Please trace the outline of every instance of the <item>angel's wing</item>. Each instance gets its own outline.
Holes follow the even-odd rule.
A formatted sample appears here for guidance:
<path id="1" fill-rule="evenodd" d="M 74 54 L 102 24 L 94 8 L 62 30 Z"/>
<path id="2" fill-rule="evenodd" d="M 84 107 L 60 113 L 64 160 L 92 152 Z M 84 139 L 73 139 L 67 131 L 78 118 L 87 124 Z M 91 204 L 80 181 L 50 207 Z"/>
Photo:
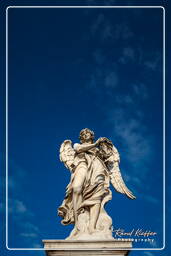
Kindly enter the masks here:
<path id="1" fill-rule="evenodd" d="M 74 165 L 75 151 L 72 147 L 72 143 L 71 140 L 66 140 L 61 144 L 60 151 L 60 161 L 62 161 L 66 167 L 67 168 L 71 171 L 73 172 Z"/>
<path id="2" fill-rule="evenodd" d="M 110 172 L 110 179 L 112 184 L 116 191 L 121 193 L 124 194 L 131 199 L 135 199 L 136 198 L 133 194 L 127 187 L 123 179 L 120 171 L 119 166 L 120 159 L 119 154 L 116 148 L 113 146 L 112 154 L 106 162 L 108 168 Z"/>

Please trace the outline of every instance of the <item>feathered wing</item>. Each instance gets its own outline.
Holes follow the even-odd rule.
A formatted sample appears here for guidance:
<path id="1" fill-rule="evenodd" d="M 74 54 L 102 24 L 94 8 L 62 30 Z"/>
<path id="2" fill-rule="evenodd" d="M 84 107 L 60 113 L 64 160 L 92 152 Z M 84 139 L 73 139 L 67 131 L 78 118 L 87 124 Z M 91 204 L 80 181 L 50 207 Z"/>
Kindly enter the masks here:
<path id="1" fill-rule="evenodd" d="M 127 197 L 131 199 L 135 199 L 136 198 L 133 194 L 127 187 L 123 179 L 120 171 L 119 166 L 120 159 L 119 154 L 116 148 L 113 146 L 112 154 L 108 160 L 107 158 L 107 166 L 110 172 L 110 179 L 112 184 L 116 191 L 126 195 Z"/>
<path id="2" fill-rule="evenodd" d="M 71 171 L 73 172 L 74 165 L 75 151 L 72 147 L 72 141 L 70 140 L 66 140 L 61 144 L 60 151 L 60 161 L 63 162 L 66 167 L 67 168 Z"/>

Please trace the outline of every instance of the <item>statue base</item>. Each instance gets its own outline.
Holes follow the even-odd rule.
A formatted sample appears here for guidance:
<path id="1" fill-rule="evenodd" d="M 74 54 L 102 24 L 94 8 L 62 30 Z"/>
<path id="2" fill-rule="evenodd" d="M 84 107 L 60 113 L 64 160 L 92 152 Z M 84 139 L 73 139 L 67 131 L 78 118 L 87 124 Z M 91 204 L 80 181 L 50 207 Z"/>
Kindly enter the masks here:
<path id="1" fill-rule="evenodd" d="M 132 242 L 128 241 L 112 240 L 92 240 L 94 241 L 86 240 L 55 240 L 43 240 L 44 247 L 47 256 L 97 256 L 101 255 L 105 256 L 112 255 L 123 256 L 127 256 L 132 247 Z"/>

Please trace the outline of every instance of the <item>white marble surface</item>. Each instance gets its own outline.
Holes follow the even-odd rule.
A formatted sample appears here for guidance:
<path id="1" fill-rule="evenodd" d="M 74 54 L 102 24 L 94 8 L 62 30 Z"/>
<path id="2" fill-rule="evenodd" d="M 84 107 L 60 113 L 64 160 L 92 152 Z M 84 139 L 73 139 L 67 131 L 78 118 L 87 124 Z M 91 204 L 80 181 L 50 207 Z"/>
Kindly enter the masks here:
<path id="1" fill-rule="evenodd" d="M 69 184 L 67 185 L 64 199 L 58 210 L 58 215 L 62 217 L 61 223 L 64 225 L 74 224 L 74 228 L 67 239 L 68 240 L 105 240 L 112 239 L 112 220 L 106 211 L 105 208 L 106 203 L 112 199 L 112 192 L 110 188 L 110 183 L 112 184 L 116 191 L 125 195 L 131 199 L 135 199 L 135 197 L 131 191 L 127 187 L 122 177 L 119 166 L 120 160 L 119 152 L 113 144 L 108 138 L 102 137 L 94 141 L 94 132 L 87 128 L 80 131 L 80 143 L 75 143 L 73 146 L 71 140 L 65 140 L 60 147 L 60 159 L 64 164 L 66 168 L 70 170 L 71 174 L 71 178 Z"/>
<path id="2" fill-rule="evenodd" d="M 46 253 L 47 256 L 75 256 L 80 255 L 78 256 L 93 255 L 91 256 L 106 255 L 104 256 L 111 255 L 124 256 L 128 255 L 128 254 L 132 247 L 132 242 L 128 241 L 108 240 L 103 241 L 97 240 L 89 241 L 83 240 L 85 241 L 73 240 L 43 240 L 43 242 Z"/>

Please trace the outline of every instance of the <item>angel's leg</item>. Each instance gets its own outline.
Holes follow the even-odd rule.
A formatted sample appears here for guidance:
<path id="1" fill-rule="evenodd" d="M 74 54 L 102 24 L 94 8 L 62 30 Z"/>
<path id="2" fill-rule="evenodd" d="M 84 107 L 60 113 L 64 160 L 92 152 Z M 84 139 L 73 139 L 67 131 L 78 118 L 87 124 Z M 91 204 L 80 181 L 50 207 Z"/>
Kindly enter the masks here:
<path id="1" fill-rule="evenodd" d="M 84 183 L 87 171 L 87 166 L 85 164 L 81 164 L 76 168 L 75 173 L 76 171 L 73 183 L 73 204 L 74 212 L 75 224 L 78 230 L 78 215 L 77 211 L 80 206 L 80 205 L 82 202 L 82 195 L 83 183 Z"/>
<path id="2" fill-rule="evenodd" d="M 74 212 L 75 226 L 77 230 L 79 230 L 78 223 L 78 215 L 77 211 L 81 202 L 82 202 L 82 195 L 76 192 L 74 192 L 73 197 L 73 204 Z"/>
<path id="3" fill-rule="evenodd" d="M 99 203 L 97 204 L 96 204 L 90 207 L 90 215 L 89 228 L 89 232 L 91 233 L 95 232 L 96 228 L 97 221 L 99 216 L 101 204 Z"/>

